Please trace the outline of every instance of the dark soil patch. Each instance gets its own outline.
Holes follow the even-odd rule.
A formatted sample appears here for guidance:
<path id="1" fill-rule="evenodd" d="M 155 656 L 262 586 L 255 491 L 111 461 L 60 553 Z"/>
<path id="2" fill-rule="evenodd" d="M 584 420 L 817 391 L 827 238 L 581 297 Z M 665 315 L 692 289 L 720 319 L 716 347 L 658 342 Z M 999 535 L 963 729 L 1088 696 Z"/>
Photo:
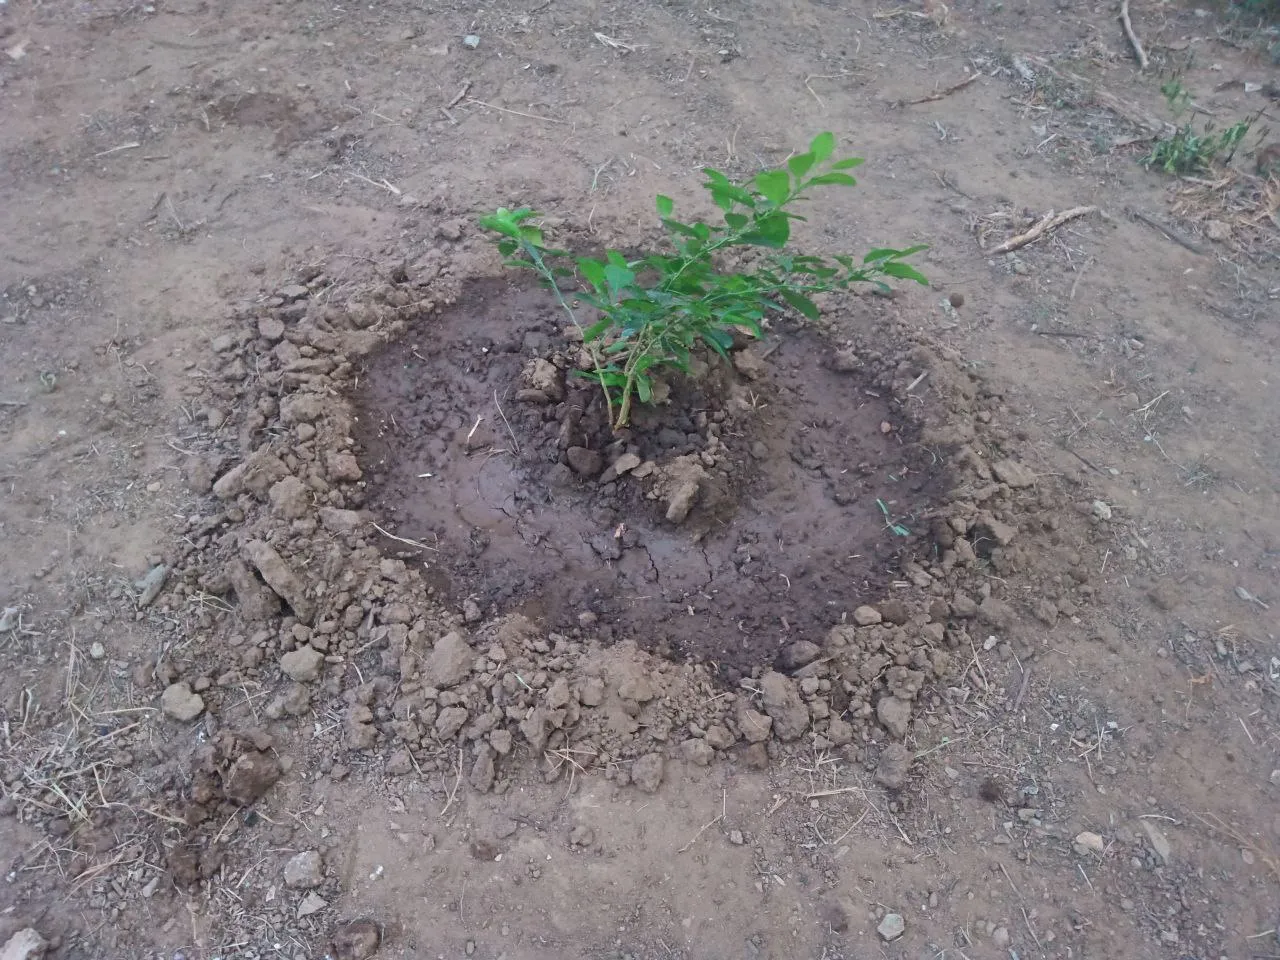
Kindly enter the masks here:
<path id="1" fill-rule="evenodd" d="M 370 485 L 369 506 L 394 525 L 396 534 L 434 546 L 425 562 L 438 573 L 437 585 L 460 605 L 471 599 L 482 612 L 520 611 L 562 631 L 585 625 L 608 638 L 631 637 L 647 649 L 717 662 L 732 675 L 773 659 L 783 645 L 796 640 L 818 641 L 858 605 L 884 598 L 899 553 L 910 539 L 890 530 L 877 500 L 914 535 L 935 491 L 947 487 L 943 467 L 912 441 L 913 425 L 871 387 L 872 370 L 833 360 L 833 347 L 818 334 L 804 330 L 781 330 L 761 363 L 735 363 L 754 380 L 716 358 L 697 382 L 673 382 L 671 403 L 637 411 L 632 429 L 617 439 L 608 431 L 598 388 L 580 377 L 560 377 L 562 396 L 552 402 L 530 402 L 523 370 L 536 358 L 550 359 L 562 370 L 574 364 L 579 348 L 564 338 L 565 318 L 545 292 L 488 282 L 471 285 L 452 312 L 390 345 L 367 363 L 356 399 Z M 671 523 L 660 496 L 665 464 L 705 473 L 693 509 L 683 523 Z M 642 480 L 606 469 L 626 451 L 658 466 Z M 469 597 L 453 593 L 465 583 Z"/>

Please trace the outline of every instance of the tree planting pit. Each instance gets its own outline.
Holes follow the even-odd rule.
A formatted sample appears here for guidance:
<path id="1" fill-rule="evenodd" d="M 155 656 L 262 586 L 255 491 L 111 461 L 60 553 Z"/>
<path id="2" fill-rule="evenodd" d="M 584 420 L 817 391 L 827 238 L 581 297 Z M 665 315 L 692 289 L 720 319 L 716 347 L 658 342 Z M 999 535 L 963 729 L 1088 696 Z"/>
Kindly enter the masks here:
<path id="1" fill-rule="evenodd" d="M 872 385 L 878 373 L 816 331 L 780 322 L 767 341 L 734 353 L 732 364 L 712 355 L 697 378 L 672 377 L 668 402 L 635 408 L 630 429 L 612 434 L 598 385 L 572 373 L 582 354 L 566 316 L 547 292 L 493 280 L 470 283 L 449 312 L 420 324 L 367 360 L 354 397 L 369 493 L 367 504 L 385 531 L 426 548 L 386 539 L 387 552 L 420 558 L 436 591 L 472 618 L 520 611 L 552 630 L 634 641 L 664 655 L 713 661 L 730 680 L 770 662 L 796 640 L 821 644 L 830 628 L 892 592 L 897 558 L 923 529 L 931 504 L 949 485 L 944 464 L 917 444 L 914 420 Z"/>

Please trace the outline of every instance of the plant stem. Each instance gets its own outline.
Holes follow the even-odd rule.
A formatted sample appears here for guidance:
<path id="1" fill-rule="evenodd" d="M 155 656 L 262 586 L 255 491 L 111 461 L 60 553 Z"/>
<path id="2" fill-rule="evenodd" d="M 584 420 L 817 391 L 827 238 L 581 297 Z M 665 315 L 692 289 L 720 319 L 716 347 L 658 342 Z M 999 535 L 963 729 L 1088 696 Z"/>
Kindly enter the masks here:
<path id="1" fill-rule="evenodd" d="M 520 240 L 521 249 L 531 261 L 553 293 L 556 299 L 580 334 L 585 333 L 572 308 L 561 292 L 556 277 L 546 265 L 538 248 L 526 240 Z M 607 386 L 604 382 L 603 371 L 595 345 L 586 343 L 584 334 L 583 344 L 590 354 L 597 378 L 603 392 L 610 423 L 614 422 L 614 411 L 613 402 Z"/>
<path id="2" fill-rule="evenodd" d="M 653 345 L 651 341 L 645 342 L 642 334 L 637 340 L 624 368 L 624 383 L 620 409 L 616 420 L 611 420 L 612 426 L 615 432 L 629 425 L 629 419 L 635 387 L 638 375 L 635 369 L 640 360 L 646 356 Z"/>

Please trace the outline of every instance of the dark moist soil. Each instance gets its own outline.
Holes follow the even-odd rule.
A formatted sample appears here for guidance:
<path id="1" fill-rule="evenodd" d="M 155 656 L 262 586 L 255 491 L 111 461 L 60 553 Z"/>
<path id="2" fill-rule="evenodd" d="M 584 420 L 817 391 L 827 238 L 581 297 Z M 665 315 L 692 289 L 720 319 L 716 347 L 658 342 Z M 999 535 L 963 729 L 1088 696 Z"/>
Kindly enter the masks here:
<path id="1" fill-rule="evenodd" d="M 776 657 L 781 646 L 800 639 L 821 643 L 827 631 L 861 604 L 883 599 L 908 538 L 889 530 L 877 500 L 913 535 L 923 532 L 931 495 L 948 487 L 943 465 L 913 442 L 914 427 L 871 388 L 872 371 L 836 358 L 830 343 L 813 331 L 784 328 L 730 365 L 714 356 L 703 376 L 672 382 L 670 404 L 636 409 L 631 429 L 614 438 L 596 385 L 567 375 L 559 402 L 532 402 L 522 370 L 537 357 L 571 368 L 581 349 L 565 336 L 566 317 L 545 291 L 486 281 L 470 284 L 454 309 L 370 357 L 355 398 L 373 508 L 388 531 L 433 547 L 418 554 L 436 575 L 436 587 L 472 616 L 520 611 L 559 631 L 582 627 L 606 639 L 632 638 L 647 650 L 716 662 L 731 679 Z M 687 518 L 680 525 L 666 520 L 666 504 L 649 496 L 660 469 L 643 479 L 613 476 L 608 466 L 627 450 L 660 466 L 679 456 L 699 456 L 707 477 Z M 573 446 L 598 451 L 600 468 Z M 406 549 L 388 540 L 389 553 Z"/>

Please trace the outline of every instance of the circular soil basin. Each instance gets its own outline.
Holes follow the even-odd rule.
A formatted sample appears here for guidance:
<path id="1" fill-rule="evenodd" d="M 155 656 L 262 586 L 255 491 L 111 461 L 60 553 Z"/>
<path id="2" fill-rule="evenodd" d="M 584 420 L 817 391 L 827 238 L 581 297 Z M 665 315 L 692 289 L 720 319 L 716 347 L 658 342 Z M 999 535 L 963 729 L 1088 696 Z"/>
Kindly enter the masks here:
<path id="1" fill-rule="evenodd" d="M 471 284 L 452 310 L 368 358 L 355 398 L 369 484 L 368 505 L 400 536 L 431 546 L 421 553 L 436 589 L 472 614 L 521 612 L 558 631 L 584 627 L 608 640 L 629 637 L 650 651 L 716 662 L 731 679 L 775 658 L 782 647 L 801 639 L 821 644 L 827 631 L 861 604 L 884 598 L 898 555 L 947 481 L 943 466 L 913 442 L 914 426 L 871 388 L 871 373 L 837 356 L 823 336 L 805 329 L 784 329 L 727 363 L 714 357 L 698 380 L 673 379 L 669 403 L 635 409 L 631 428 L 618 437 L 609 430 L 602 397 L 595 383 L 569 373 L 581 349 L 564 336 L 565 315 L 545 291 L 486 281 Z"/>

